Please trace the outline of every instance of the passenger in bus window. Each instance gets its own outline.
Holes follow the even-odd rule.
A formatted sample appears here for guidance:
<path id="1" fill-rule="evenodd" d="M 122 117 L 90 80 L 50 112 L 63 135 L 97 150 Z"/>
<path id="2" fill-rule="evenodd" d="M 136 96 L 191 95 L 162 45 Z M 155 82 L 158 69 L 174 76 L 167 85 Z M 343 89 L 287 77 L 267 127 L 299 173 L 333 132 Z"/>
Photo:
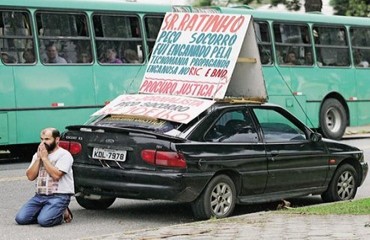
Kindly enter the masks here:
<path id="1" fill-rule="evenodd" d="M 28 64 L 36 62 L 35 61 L 34 51 L 30 49 L 27 50 L 26 49 L 23 53 L 23 55 L 24 63 Z"/>
<path id="2" fill-rule="evenodd" d="M 121 61 L 117 56 L 117 53 L 115 49 L 114 48 L 110 48 L 106 50 L 103 61 L 102 61 L 103 63 L 118 64 L 122 63 L 122 59 Z"/>
<path id="3" fill-rule="evenodd" d="M 80 54 L 78 61 L 78 63 L 91 63 L 92 61 L 91 55 L 85 52 L 84 52 Z"/>
<path id="4" fill-rule="evenodd" d="M 6 52 L 2 52 L 1 54 L 1 58 L 3 62 L 3 63 L 8 64 L 15 63 L 15 59 L 7 53 Z"/>
<path id="5" fill-rule="evenodd" d="M 296 65 L 298 64 L 296 54 L 294 51 L 290 51 L 286 56 L 285 60 L 285 64 L 288 65 Z"/>
<path id="6" fill-rule="evenodd" d="M 313 63 L 313 59 L 312 52 L 309 51 L 305 53 L 305 59 L 304 64 L 307 65 L 312 65 Z"/>
<path id="7" fill-rule="evenodd" d="M 369 67 L 369 65 L 368 61 L 364 60 L 361 52 L 360 51 L 356 51 L 355 54 L 355 63 L 357 67 Z"/>
<path id="8" fill-rule="evenodd" d="M 140 63 L 139 60 L 139 58 L 137 52 L 131 49 L 126 49 L 124 52 L 124 57 L 127 61 L 129 63 Z"/>
<path id="9" fill-rule="evenodd" d="M 59 56 L 57 48 L 55 44 L 53 42 L 46 47 L 47 52 L 46 50 L 47 59 L 44 60 L 45 63 L 67 63 L 67 62 L 64 58 Z"/>

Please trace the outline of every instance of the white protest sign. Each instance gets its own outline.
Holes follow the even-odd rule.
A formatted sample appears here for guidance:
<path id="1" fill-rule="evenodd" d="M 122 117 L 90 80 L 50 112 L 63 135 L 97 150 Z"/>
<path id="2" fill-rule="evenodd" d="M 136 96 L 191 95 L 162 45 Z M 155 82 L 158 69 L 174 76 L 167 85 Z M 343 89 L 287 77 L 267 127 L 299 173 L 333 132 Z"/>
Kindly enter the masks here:
<path id="1" fill-rule="evenodd" d="M 224 97 L 243 43 L 245 34 L 250 23 L 251 19 L 251 15 L 239 15 L 204 13 L 186 13 L 172 12 L 166 14 L 160 31 L 158 36 L 144 77 L 139 91 L 140 93 L 189 96 L 193 97 L 215 99 L 223 99 Z"/>
<path id="2" fill-rule="evenodd" d="M 215 101 L 209 100 L 192 98 L 186 97 L 176 96 L 154 95 L 134 94 L 132 95 L 121 95 L 112 101 L 103 108 L 93 114 L 93 116 L 97 115 L 114 114 L 121 114 L 126 115 L 141 116 L 172 121 L 186 124 L 196 117 L 212 105 Z"/>

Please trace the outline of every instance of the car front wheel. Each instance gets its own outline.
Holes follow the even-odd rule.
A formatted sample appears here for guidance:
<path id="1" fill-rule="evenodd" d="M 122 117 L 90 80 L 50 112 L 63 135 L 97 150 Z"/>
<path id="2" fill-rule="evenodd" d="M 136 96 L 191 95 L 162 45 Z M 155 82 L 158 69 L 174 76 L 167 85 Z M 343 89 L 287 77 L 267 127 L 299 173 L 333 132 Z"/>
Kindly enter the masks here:
<path id="1" fill-rule="evenodd" d="M 201 219 L 208 219 L 212 217 L 220 218 L 224 218 L 230 216 L 234 210 L 236 199 L 236 190 L 234 182 L 226 175 L 218 175 L 211 180 L 202 193 L 192 204 L 192 209 L 194 214 L 196 218 Z"/>
<path id="2" fill-rule="evenodd" d="M 112 205 L 115 200 L 115 198 L 113 197 L 103 197 L 100 199 L 89 199 L 82 196 L 76 196 L 76 200 L 80 206 L 86 209 L 97 210 L 101 210 L 106 209 Z"/>
<path id="3" fill-rule="evenodd" d="M 326 192 L 321 195 L 323 200 L 326 202 L 331 202 L 345 200 L 349 200 L 354 198 L 357 192 L 358 180 L 357 174 L 355 170 L 352 166 L 348 164 L 344 164 L 338 168 L 333 177 Z"/>

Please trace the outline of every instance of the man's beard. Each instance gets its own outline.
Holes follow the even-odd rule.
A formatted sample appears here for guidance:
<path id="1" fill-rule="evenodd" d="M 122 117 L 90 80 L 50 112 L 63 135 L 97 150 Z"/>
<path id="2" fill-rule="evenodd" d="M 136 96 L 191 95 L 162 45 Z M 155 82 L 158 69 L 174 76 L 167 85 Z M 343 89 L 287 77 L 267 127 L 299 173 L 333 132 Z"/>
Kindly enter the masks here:
<path id="1" fill-rule="evenodd" d="M 56 140 L 55 140 L 49 145 L 45 143 L 45 147 L 46 149 L 49 153 L 53 151 L 56 147 L 57 145 L 56 144 Z"/>

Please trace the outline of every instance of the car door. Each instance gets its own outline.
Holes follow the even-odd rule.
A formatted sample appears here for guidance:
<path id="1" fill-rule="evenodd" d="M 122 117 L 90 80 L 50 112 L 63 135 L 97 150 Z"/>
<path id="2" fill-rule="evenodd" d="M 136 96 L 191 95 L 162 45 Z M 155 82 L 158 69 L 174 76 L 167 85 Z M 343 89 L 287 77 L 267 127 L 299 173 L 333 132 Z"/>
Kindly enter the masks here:
<path id="1" fill-rule="evenodd" d="M 215 112 L 210 116 L 195 130 L 196 136 L 191 137 L 194 142 L 183 144 L 180 149 L 187 157 L 187 159 L 196 159 L 198 162 L 199 169 L 212 175 L 221 171 L 226 172 L 236 177 L 234 180 L 237 187 L 239 187 L 240 196 L 245 196 L 263 193 L 267 179 L 267 161 L 264 146 L 260 140 L 253 122 L 247 108 L 242 107 L 236 108 L 227 108 Z"/>
<path id="2" fill-rule="evenodd" d="M 266 148 L 267 158 L 268 178 L 265 193 L 278 192 L 290 192 L 319 187 L 323 185 L 327 176 L 328 170 L 328 155 L 325 146 L 322 141 L 313 141 L 309 140 L 310 130 L 307 128 L 293 116 L 283 109 L 278 107 L 266 107 L 256 107 L 253 111 L 260 125 L 262 135 Z"/>

